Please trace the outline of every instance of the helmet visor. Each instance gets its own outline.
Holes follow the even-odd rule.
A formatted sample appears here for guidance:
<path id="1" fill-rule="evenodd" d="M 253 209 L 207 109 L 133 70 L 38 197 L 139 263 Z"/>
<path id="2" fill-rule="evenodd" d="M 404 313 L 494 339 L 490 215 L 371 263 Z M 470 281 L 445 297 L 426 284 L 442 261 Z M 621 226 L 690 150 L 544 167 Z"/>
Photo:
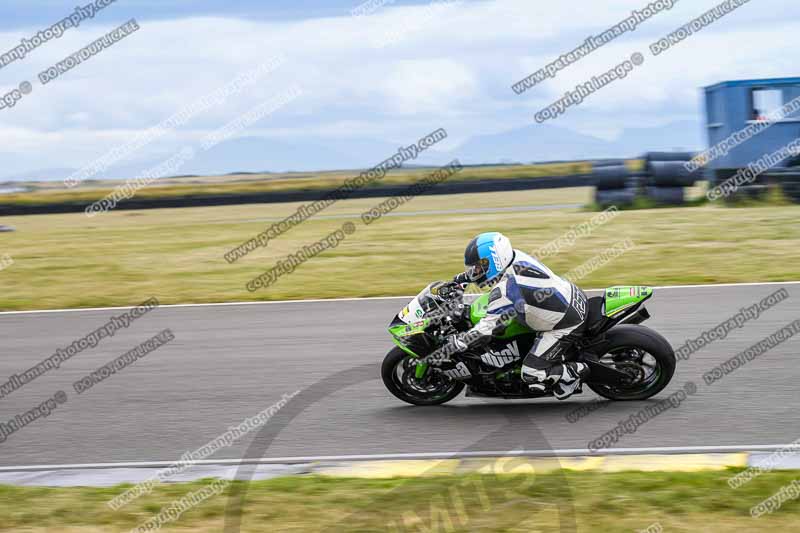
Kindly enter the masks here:
<path id="1" fill-rule="evenodd" d="M 465 273 L 467 277 L 470 281 L 475 282 L 481 281 L 485 278 L 487 273 L 489 269 L 489 260 L 486 258 L 481 258 L 476 264 L 472 265 L 466 265 L 466 269 Z"/>

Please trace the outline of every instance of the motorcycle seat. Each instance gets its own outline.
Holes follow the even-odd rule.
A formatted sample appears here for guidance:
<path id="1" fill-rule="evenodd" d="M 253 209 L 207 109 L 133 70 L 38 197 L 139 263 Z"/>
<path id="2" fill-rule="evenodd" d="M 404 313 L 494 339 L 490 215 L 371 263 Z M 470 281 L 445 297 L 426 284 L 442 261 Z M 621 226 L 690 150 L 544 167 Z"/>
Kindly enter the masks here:
<path id="1" fill-rule="evenodd" d="M 584 322 L 580 328 L 581 331 L 590 331 L 605 318 L 604 312 L 605 298 L 604 296 L 596 296 L 587 299 L 586 313 L 586 317 Z"/>

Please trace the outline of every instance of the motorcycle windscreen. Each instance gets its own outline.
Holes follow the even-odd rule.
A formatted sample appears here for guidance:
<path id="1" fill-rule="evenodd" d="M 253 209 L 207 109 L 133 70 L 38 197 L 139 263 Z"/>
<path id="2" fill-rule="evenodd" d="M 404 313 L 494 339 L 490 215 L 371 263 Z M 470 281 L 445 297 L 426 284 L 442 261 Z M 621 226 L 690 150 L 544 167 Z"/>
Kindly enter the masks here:
<path id="1" fill-rule="evenodd" d="M 441 282 L 433 282 L 427 286 L 405 307 L 398 313 L 397 317 L 406 324 L 414 324 L 423 320 L 428 314 L 439 314 L 443 312 L 444 308 L 439 298 L 435 297 L 431 292 L 431 287 Z"/>
<path id="2" fill-rule="evenodd" d="M 390 323 L 389 330 L 395 343 L 406 351 L 416 356 L 423 357 L 433 352 L 436 347 L 432 339 L 425 330 L 428 322 L 424 320 L 413 324 L 407 324 L 397 317 Z"/>

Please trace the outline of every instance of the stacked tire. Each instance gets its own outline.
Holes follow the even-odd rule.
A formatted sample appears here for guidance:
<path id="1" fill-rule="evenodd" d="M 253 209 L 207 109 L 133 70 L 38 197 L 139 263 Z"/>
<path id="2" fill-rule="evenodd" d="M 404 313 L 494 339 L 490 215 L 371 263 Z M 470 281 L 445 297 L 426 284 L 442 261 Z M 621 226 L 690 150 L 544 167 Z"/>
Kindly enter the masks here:
<path id="1" fill-rule="evenodd" d="M 602 207 L 607 207 L 612 205 L 621 206 L 631 205 L 635 199 L 637 191 L 637 184 L 636 177 L 630 172 L 622 160 L 616 164 L 612 164 L 601 166 L 595 166 L 593 169 L 593 176 L 596 188 L 595 193 L 595 203 Z"/>
<path id="2" fill-rule="evenodd" d="M 795 203 L 800 203 L 800 181 L 795 181 L 793 182 L 786 182 L 782 184 L 782 188 L 785 196 L 791 200 Z"/>
<path id="3" fill-rule="evenodd" d="M 756 179 L 754 183 L 738 186 L 736 190 L 724 196 L 724 201 L 729 202 L 734 202 L 738 200 L 757 200 L 763 198 L 769 190 L 764 175 L 760 175 Z M 720 169 L 715 171 L 715 177 L 713 185 L 715 186 L 720 184 L 735 176 L 739 170 L 736 169 Z"/>
<path id="4" fill-rule="evenodd" d="M 702 179 L 702 170 L 691 172 L 685 166 L 696 154 L 692 152 L 651 152 L 645 155 L 645 170 L 646 174 L 645 187 L 645 196 L 659 205 L 682 205 L 685 201 L 685 188 L 694 185 L 695 181 Z"/>
<path id="5" fill-rule="evenodd" d="M 724 201 L 731 202 L 738 200 L 762 200 L 769 193 L 770 189 L 779 188 L 787 199 L 795 203 L 800 203 L 800 169 L 798 165 L 800 158 L 789 160 L 788 166 L 773 169 L 759 175 L 753 183 L 739 186 L 735 190 L 724 197 Z M 715 185 L 722 183 L 736 175 L 738 171 L 734 169 L 723 169 L 715 171 Z"/>
<path id="6" fill-rule="evenodd" d="M 785 197 L 795 203 L 800 203 L 800 169 L 796 165 L 779 172 L 775 172 L 773 175 L 779 182 Z"/>

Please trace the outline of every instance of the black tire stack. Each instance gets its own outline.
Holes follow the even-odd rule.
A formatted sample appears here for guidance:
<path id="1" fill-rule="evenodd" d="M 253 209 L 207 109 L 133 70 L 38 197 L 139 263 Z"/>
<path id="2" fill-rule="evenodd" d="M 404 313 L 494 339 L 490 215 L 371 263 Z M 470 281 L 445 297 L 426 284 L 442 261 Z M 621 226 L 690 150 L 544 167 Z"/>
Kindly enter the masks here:
<path id="1" fill-rule="evenodd" d="M 781 184 L 785 196 L 791 200 L 795 203 L 800 203 L 800 181 L 788 181 Z"/>
<path id="2" fill-rule="evenodd" d="M 595 194 L 595 203 L 602 207 L 607 207 L 612 205 L 623 206 L 632 204 L 637 194 L 638 185 L 636 177 L 626 166 L 624 160 L 599 164 L 595 164 L 592 172 L 596 187 Z"/>
<path id="3" fill-rule="evenodd" d="M 770 172 L 769 175 L 770 179 L 779 183 L 785 197 L 795 203 L 800 203 L 800 169 L 795 165 L 779 170 Z"/>
<path id="4" fill-rule="evenodd" d="M 696 154 L 692 152 L 650 152 L 645 155 L 645 170 L 647 177 L 645 183 L 645 196 L 660 205 L 682 205 L 685 201 L 684 188 L 691 186 L 698 180 L 702 179 L 702 170 L 691 172 L 684 167 Z"/>
<path id="5" fill-rule="evenodd" d="M 763 198 L 769 190 L 764 175 L 759 175 L 753 183 L 740 185 L 732 192 L 723 197 L 724 202 L 733 202 L 738 200 L 749 199 L 755 200 Z M 720 184 L 735 176 L 739 169 L 719 169 L 714 172 L 715 179 L 713 185 L 715 186 Z"/>

